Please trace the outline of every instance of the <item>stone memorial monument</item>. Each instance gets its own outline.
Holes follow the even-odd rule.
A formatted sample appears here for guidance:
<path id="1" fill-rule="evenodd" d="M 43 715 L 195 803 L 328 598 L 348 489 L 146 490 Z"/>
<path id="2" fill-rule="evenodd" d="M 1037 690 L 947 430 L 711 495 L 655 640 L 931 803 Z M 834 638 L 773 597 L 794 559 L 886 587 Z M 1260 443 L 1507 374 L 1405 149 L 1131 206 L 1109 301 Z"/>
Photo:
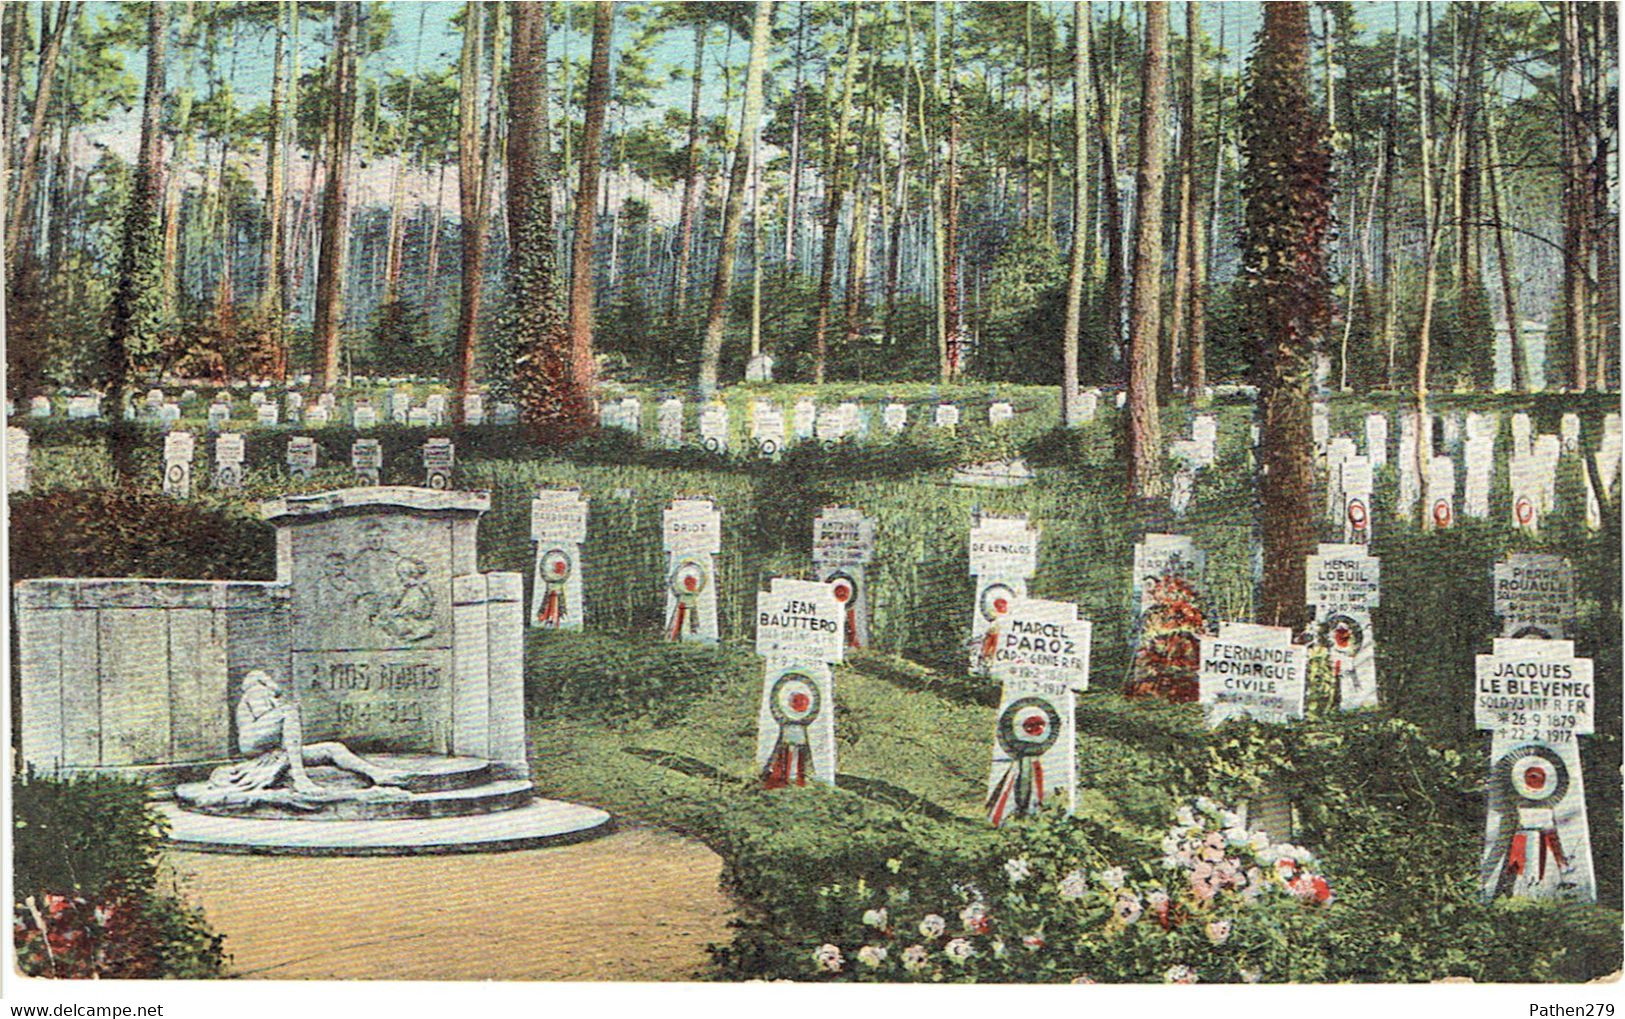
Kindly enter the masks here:
<path id="1" fill-rule="evenodd" d="M 538 489 L 531 503 L 531 537 L 536 546 L 530 625 L 551 629 L 578 630 L 583 628 L 584 618 L 581 545 L 586 541 L 588 509 L 587 499 L 577 490 L 554 490 Z"/>
<path id="2" fill-rule="evenodd" d="M 837 600 L 832 584 L 774 577 L 768 592 L 758 592 L 756 607 L 755 650 L 764 658 L 765 676 L 758 715 L 756 764 L 764 789 L 804 786 L 809 779 L 834 787 L 836 780 L 835 706 L 831 665 L 843 659 L 845 607 Z"/>
<path id="3" fill-rule="evenodd" d="M 714 643 L 719 639 L 714 558 L 721 550 L 721 514 L 709 498 L 678 498 L 663 512 L 663 540 L 667 558 L 666 581 L 666 635 L 669 640 Z"/>
<path id="4" fill-rule="evenodd" d="M 160 807 L 180 848 L 236 852 L 341 855 L 516 849 L 604 830 L 609 818 L 600 811 L 533 799 L 524 731 L 521 576 L 475 571 L 476 528 L 490 501 L 487 494 L 362 487 L 264 503 L 260 512 L 277 530 L 277 579 L 273 582 L 61 579 L 28 580 L 15 585 L 23 762 L 45 774 L 115 774 L 173 791 L 173 802 Z"/>
<path id="5" fill-rule="evenodd" d="M 229 426 L 231 415 L 231 409 L 229 404 L 221 402 L 213 402 L 209 407 L 207 413 L 207 428 L 212 431 L 219 431 Z"/>
<path id="6" fill-rule="evenodd" d="M 24 429 L 8 425 L 6 433 L 6 471 L 7 493 L 27 492 L 30 486 L 29 455 L 29 435 Z"/>
<path id="7" fill-rule="evenodd" d="M 257 405 L 256 411 L 258 424 L 263 427 L 269 427 L 279 425 L 279 413 L 277 405 L 273 402 L 264 401 Z"/>
<path id="8" fill-rule="evenodd" d="M 44 396 L 34 396 L 30 402 L 30 416 L 36 418 L 49 418 L 52 413 L 52 405 L 50 399 Z"/>
<path id="9" fill-rule="evenodd" d="M 771 355 L 764 353 L 759 353 L 752 356 L 747 362 L 745 378 L 747 382 L 771 382 L 773 378 L 774 359 Z"/>
<path id="10" fill-rule="evenodd" d="M 1586 812 L 1581 759 L 1577 737 L 1594 733 L 1596 698 L 1591 660 L 1576 658 L 1572 642 L 1565 640 L 1494 638 L 1491 654 L 1476 656 L 1475 718 L 1479 728 L 1492 731 L 1485 845 L 1480 871 L 1482 898 L 1487 902 L 1502 897 L 1594 903 L 1597 895 Z"/>
<path id="11" fill-rule="evenodd" d="M 1011 420 L 1014 416 L 1014 409 L 1010 403 L 1003 401 L 997 401 L 989 404 L 987 414 L 988 423 L 990 427 L 997 427 Z"/>

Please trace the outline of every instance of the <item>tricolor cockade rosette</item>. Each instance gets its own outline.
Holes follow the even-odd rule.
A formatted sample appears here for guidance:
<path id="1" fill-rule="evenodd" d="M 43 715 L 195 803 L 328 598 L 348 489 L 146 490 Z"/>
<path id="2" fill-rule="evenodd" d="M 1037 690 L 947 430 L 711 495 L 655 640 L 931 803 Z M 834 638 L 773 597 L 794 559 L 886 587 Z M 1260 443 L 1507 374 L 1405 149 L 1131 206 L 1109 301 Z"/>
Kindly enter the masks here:
<path id="1" fill-rule="evenodd" d="M 978 609 L 988 625 L 981 638 L 976 659 L 979 670 L 985 673 L 990 669 L 997 651 L 1002 633 L 1001 622 L 1009 612 L 1015 600 L 1015 594 L 1009 586 L 1002 583 L 992 583 L 983 589 L 978 601 Z"/>
<path id="2" fill-rule="evenodd" d="M 778 727 L 776 741 L 762 774 L 763 787 L 769 789 L 783 788 L 791 785 L 804 786 L 810 773 L 815 771 L 809 730 L 822 711 L 822 695 L 814 679 L 801 672 L 788 671 L 775 678 L 769 697 L 769 709 Z"/>
<path id="3" fill-rule="evenodd" d="M 674 605 L 667 629 L 667 639 L 680 640 L 685 630 L 693 634 L 699 630 L 699 597 L 708 582 L 708 571 L 705 563 L 697 557 L 683 557 L 678 559 L 669 576 L 668 585 L 674 597 Z"/>
<path id="4" fill-rule="evenodd" d="M 566 599 L 566 588 L 574 568 L 571 555 L 563 547 L 554 547 L 543 554 L 540 565 L 540 578 L 544 586 L 544 595 L 536 620 L 538 624 L 556 628 L 561 625 L 567 612 Z"/>
<path id="5" fill-rule="evenodd" d="M 845 629 L 847 646 L 855 648 L 861 647 L 858 636 L 856 612 L 856 607 L 859 594 L 859 586 L 855 578 L 845 570 L 839 570 L 830 574 L 828 581 L 832 586 L 835 599 L 845 609 Z"/>
<path id="6" fill-rule="evenodd" d="M 1508 847 L 1496 886 L 1496 898 L 1512 894 L 1519 879 L 1534 883 L 1546 881 L 1549 861 L 1558 875 L 1570 868 L 1569 860 L 1561 843 L 1554 808 L 1567 796 L 1570 780 L 1567 766 L 1556 751 L 1544 745 L 1531 743 L 1514 747 L 1496 763 L 1494 779 L 1500 783 L 1507 802 L 1514 806 L 1518 822 L 1507 842 Z M 1537 849 L 1533 875 L 1528 873 L 1531 845 Z"/>
<path id="7" fill-rule="evenodd" d="M 985 806 L 991 824 L 997 828 L 1013 816 L 1036 814 L 1043 805 L 1045 794 L 1045 780 L 1042 757 L 1055 743 L 1061 731 L 1062 721 L 1056 707 L 1043 697 L 1029 696 L 1012 701 L 1001 713 L 995 730 L 998 746 L 1009 758 L 1008 765 L 988 796 Z"/>

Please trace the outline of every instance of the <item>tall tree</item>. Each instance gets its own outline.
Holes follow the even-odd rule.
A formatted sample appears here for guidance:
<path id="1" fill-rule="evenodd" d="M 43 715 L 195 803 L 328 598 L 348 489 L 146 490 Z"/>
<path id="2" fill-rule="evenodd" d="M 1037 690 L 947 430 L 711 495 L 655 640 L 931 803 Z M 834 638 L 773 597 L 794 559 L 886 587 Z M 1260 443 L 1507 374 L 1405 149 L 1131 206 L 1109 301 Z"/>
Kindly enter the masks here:
<path id="1" fill-rule="evenodd" d="M 1114 32 L 1108 49 L 1108 75 L 1113 84 L 1109 90 L 1102 80 L 1100 59 L 1091 60 L 1097 116 L 1096 127 L 1101 143 L 1101 162 L 1102 206 L 1105 236 L 1106 258 L 1101 298 L 1109 342 L 1120 354 L 1123 347 L 1122 317 L 1123 303 L 1124 235 L 1121 200 L 1118 183 L 1119 161 L 1118 127 L 1121 107 L 1115 88 L 1117 70 Z"/>
<path id="2" fill-rule="evenodd" d="M 684 186 L 677 237 L 677 253 L 675 275 L 670 307 L 675 315 L 684 311 L 689 284 L 693 242 L 693 227 L 700 198 L 700 181 L 701 177 L 700 154 L 703 66 L 706 37 L 710 27 L 710 19 L 703 5 L 683 6 L 681 11 L 692 14 L 694 25 L 694 53 L 691 77 L 691 93 Z"/>
<path id="3" fill-rule="evenodd" d="M 1268 3 L 1253 55 L 1243 124 L 1243 144 L 1246 157 L 1243 298 L 1255 359 L 1261 427 L 1257 469 L 1264 567 L 1257 618 L 1261 623 L 1299 628 L 1306 622 L 1304 577 L 1305 557 L 1313 550 L 1315 517 L 1312 486 L 1311 361 L 1331 315 L 1330 287 L 1325 264 L 1325 244 L 1331 225 L 1331 156 L 1323 114 L 1311 100 L 1309 80 L 1310 47 L 1309 4 L 1300 2 Z"/>
<path id="4" fill-rule="evenodd" d="M 850 7 L 846 56 L 843 72 L 839 111 L 831 129 L 826 160 L 823 235 L 817 297 L 817 312 L 814 330 L 814 382 L 821 385 L 825 378 L 829 327 L 832 308 L 840 214 L 844 200 L 846 152 L 858 55 L 860 5 L 854 4 Z"/>
<path id="5" fill-rule="evenodd" d="M 331 83 L 333 97 L 328 128 L 328 152 L 326 184 L 323 201 L 313 331 L 316 360 L 315 368 L 323 390 L 333 389 L 338 377 L 340 337 L 348 243 L 347 219 L 348 169 L 355 130 L 356 96 L 356 26 L 359 3 L 341 2 L 334 4 L 335 30 Z"/>
<path id="6" fill-rule="evenodd" d="M 134 477 L 133 453 L 136 435 L 123 415 L 134 371 L 158 351 L 160 340 L 158 328 L 162 314 L 160 213 L 162 189 L 160 119 L 164 103 L 167 5 L 150 2 L 147 14 L 147 60 L 138 151 L 133 183 L 124 214 L 118 265 L 110 311 L 104 367 L 106 391 L 113 418 L 109 436 L 115 474 L 125 482 Z"/>
<path id="7" fill-rule="evenodd" d="M 1130 493 L 1139 499 L 1160 496 L 1163 485 L 1161 466 L 1162 456 L 1157 388 L 1160 337 L 1164 159 L 1164 126 L 1167 84 L 1168 28 L 1167 3 L 1153 0 L 1145 5 L 1145 47 L 1141 79 L 1141 112 L 1135 204 L 1135 241 L 1131 304 L 1129 384 L 1126 403 Z"/>
<path id="8" fill-rule="evenodd" d="M 569 327 L 573 387 L 591 393 L 595 372 L 593 349 L 594 251 L 599 163 L 606 112 L 610 92 L 609 65 L 614 18 L 613 0 L 599 0 L 594 4 L 591 54 L 586 94 L 572 245 Z"/>
<path id="9" fill-rule="evenodd" d="M 507 142 L 508 210 L 512 240 L 509 280 L 511 307 L 508 327 L 499 332 L 511 358 L 512 383 L 500 371 L 493 381 L 494 392 L 517 399 L 524 428 L 533 440 L 547 445 L 568 442 L 591 429 L 593 421 L 590 390 L 579 385 L 574 371 L 569 334 L 562 314 L 555 260 L 552 197 L 555 174 L 548 145 L 549 133 L 547 58 L 549 4 L 541 2 L 514 3 L 508 96 L 509 130 Z"/>
<path id="10" fill-rule="evenodd" d="M 285 207 L 285 173 L 282 165 L 286 155 L 282 144 L 285 127 L 286 54 L 288 33 L 286 23 L 291 17 L 291 3 L 278 0 L 275 13 L 275 45 L 266 139 L 266 196 L 264 204 L 263 249 L 261 257 L 264 273 L 260 295 L 261 305 L 280 341 L 284 311 L 284 296 L 282 287 Z"/>
<path id="11" fill-rule="evenodd" d="M 731 170 L 724 215 L 721 244 L 714 276 L 702 348 L 697 388 L 702 395 L 709 397 L 717 388 L 719 364 L 747 182 L 762 104 L 763 80 L 771 37 L 773 0 L 757 0 L 754 19 L 741 122 Z"/>
<path id="12" fill-rule="evenodd" d="M 1559 4 L 1560 35 L 1559 93 L 1563 212 L 1563 311 L 1570 349 L 1569 389 L 1582 392 L 1588 388 L 1587 335 L 1590 302 L 1589 283 L 1590 259 L 1590 162 L 1587 154 L 1580 31 L 1580 4 Z"/>
<path id="13" fill-rule="evenodd" d="M 34 220 L 28 211 L 42 144 L 46 131 L 46 122 L 56 78 L 56 69 L 69 28 L 77 12 L 78 0 L 58 4 L 56 17 L 47 30 L 48 10 L 41 6 L 41 49 L 37 65 L 36 83 L 30 129 L 25 139 L 15 189 L 10 198 L 5 241 L 7 264 L 14 269 L 25 252 L 24 231 Z"/>
<path id="14" fill-rule="evenodd" d="M 1193 1 L 1187 4 L 1186 122 L 1190 125 L 1189 149 L 1181 159 L 1188 159 L 1193 189 L 1186 213 L 1188 220 L 1185 232 L 1186 260 L 1188 267 L 1183 329 L 1186 363 L 1185 380 L 1188 397 L 1194 403 L 1202 401 L 1206 383 L 1206 347 L 1205 343 L 1207 268 L 1207 219 L 1203 189 L 1197 177 L 1200 126 L 1202 122 L 1200 53 L 1202 45 L 1199 4 Z M 1215 178 L 1218 173 L 1220 134 L 1215 129 Z"/>
<path id="15" fill-rule="evenodd" d="M 1074 149 L 1074 175 L 1071 246 L 1067 287 L 1067 308 L 1062 341 L 1063 365 L 1062 399 L 1063 419 L 1068 426 L 1077 424 L 1079 415 L 1079 342 L 1082 314 L 1088 232 L 1088 192 L 1090 185 L 1088 161 L 1088 103 L 1089 83 L 1091 3 L 1080 2 L 1073 5 L 1074 57 L 1073 95 Z"/>

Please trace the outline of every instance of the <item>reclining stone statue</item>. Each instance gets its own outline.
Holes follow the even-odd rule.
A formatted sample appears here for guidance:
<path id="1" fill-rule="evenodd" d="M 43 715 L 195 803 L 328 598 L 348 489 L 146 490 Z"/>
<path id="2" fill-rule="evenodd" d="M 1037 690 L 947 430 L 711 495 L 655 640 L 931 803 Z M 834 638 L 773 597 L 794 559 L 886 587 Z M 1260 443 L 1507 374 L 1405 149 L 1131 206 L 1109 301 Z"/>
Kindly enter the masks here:
<path id="1" fill-rule="evenodd" d="M 262 670 L 248 672 L 235 711 L 239 751 L 246 759 L 216 768 L 202 788 L 188 789 L 189 797 L 198 807 L 247 809 L 263 803 L 303 810 L 318 810 L 322 804 L 346 800 L 403 799 L 413 794 L 401 787 L 407 776 L 369 762 L 335 740 L 305 745 L 299 705 L 286 695 L 280 683 Z M 361 788 L 342 788 L 319 784 L 308 775 L 307 767 L 330 766 L 365 778 L 371 784 Z"/>

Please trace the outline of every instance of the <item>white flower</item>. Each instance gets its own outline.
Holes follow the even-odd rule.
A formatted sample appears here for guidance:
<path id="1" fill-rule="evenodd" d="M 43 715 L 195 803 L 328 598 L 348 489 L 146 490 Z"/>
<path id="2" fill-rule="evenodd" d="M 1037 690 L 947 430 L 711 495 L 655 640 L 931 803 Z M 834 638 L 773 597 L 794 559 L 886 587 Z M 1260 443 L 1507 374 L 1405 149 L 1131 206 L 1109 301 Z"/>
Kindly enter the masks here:
<path id="1" fill-rule="evenodd" d="M 1234 811 L 1226 810 L 1221 812 L 1220 817 L 1220 822 L 1223 827 L 1228 828 L 1242 827 L 1243 822 L 1240 814 Z"/>
<path id="2" fill-rule="evenodd" d="M 946 930 L 946 921 L 942 916 L 933 913 L 925 916 L 919 924 L 919 931 L 925 938 L 935 938 L 941 936 Z"/>
<path id="3" fill-rule="evenodd" d="M 1231 931 L 1231 921 L 1224 919 L 1210 921 L 1206 926 L 1206 934 L 1211 943 L 1217 945 L 1222 944 L 1229 938 Z"/>
<path id="4" fill-rule="evenodd" d="M 1240 974 L 1243 981 L 1249 984 L 1257 984 L 1261 980 L 1262 974 L 1260 969 L 1241 969 Z"/>
<path id="5" fill-rule="evenodd" d="M 1113 890 L 1121 888 L 1126 877 L 1126 870 L 1120 866 L 1113 866 L 1097 873 L 1096 878 L 1100 883 Z"/>
<path id="6" fill-rule="evenodd" d="M 887 957 L 888 953 L 886 947 L 866 945 L 859 949 L 857 956 L 859 962 L 870 968 L 878 968 Z"/>
<path id="7" fill-rule="evenodd" d="M 902 954 L 904 968 L 911 972 L 916 972 L 926 967 L 928 963 L 928 951 L 921 945 L 916 944 L 905 948 Z"/>
<path id="8" fill-rule="evenodd" d="M 885 929 L 888 924 L 888 913 L 885 907 L 867 909 L 862 918 L 863 924 L 879 929 Z"/>
<path id="9" fill-rule="evenodd" d="M 1011 884 L 1019 883 L 1031 874 L 1031 865 L 1025 857 L 1008 860 L 1004 863 L 1004 869 Z"/>
<path id="10" fill-rule="evenodd" d="M 1058 886 L 1058 891 L 1062 898 L 1070 900 L 1076 900 L 1082 898 L 1088 891 L 1088 881 L 1083 871 L 1075 868 L 1064 876 Z"/>
<path id="11" fill-rule="evenodd" d="M 1174 965 L 1167 970 L 1164 977 L 1165 983 L 1176 984 L 1193 984 L 1198 982 L 1197 974 L 1187 965 Z"/>
<path id="12" fill-rule="evenodd" d="M 1168 904 L 1170 898 L 1165 891 L 1159 888 L 1148 892 L 1146 898 L 1147 905 L 1159 910 Z"/>
<path id="13" fill-rule="evenodd" d="M 1237 826 L 1232 826 L 1225 829 L 1223 833 L 1228 844 L 1234 846 L 1240 846 L 1248 844 L 1251 836 L 1243 827 Z"/>
<path id="14" fill-rule="evenodd" d="M 1128 926 L 1137 922 L 1142 912 L 1142 906 L 1139 897 L 1126 892 L 1120 894 L 1116 901 L 1114 908 L 1114 915 Z"/>
<path id="15" fill-rule="evenodd" d="M 1161 842 L 1161 848 L 1164 854 L 1171 856 L 1176 853 L 1180 848 L 1182 840 L 1178 834 L 1170 833 L 1164 836 Z"/>
<path id="16" fill-rule="evenodd" d="M 1295 861 L 1303 865 L 1309 865 L 1314 863 L 1314 856 L 1307 848 L 1300 846 L 1294 846 L 1290 848 L 1290 854 Z"/>
<path id="17" fill-rule="evenodd" d="M 962 938 L 954 938 L 944 946 L 945 953 L 951 961 L 961 964 L 975 954 L 974 949 L 970 942 Z"/>
<path id="18" fill-rule="evenodd" d="M 1004 958 L 1007 954 L 1007 948 L 1005 944 L 1002 940 L 996 939 L 990 942 L 990 949 L 995 958 Z"/>
<path id="19" fill-rule="evenodd" d="M 1221 804 L 1205 796 L 1199 796 L 1194 801 L 1196 808 L 1204 813 L 1211 814 L 1220 812 L 1223 808 Z"/>
<path id="20" fill-rule="evenodd" d="M 1268 835 L 1263 832 L 1253 832 L 1250 836 L 1248 843 L 1249 847 L 1256 853 L 1262 854 L 1270 848 L 1270 843 Z"/>
<path id="21" fill-rule="evenodd" d="M 841 972 L 845 961 L 841 951 L 836 945 L 826 943 L 818 948 L 813 954 L 814 960 L 820 968 L 832 973 Z"/>
<path id="22" fill-rule="evenodd" d="M 1197 824 L 1197 820 L 1192 809 L 1188 806 L 1181 806 L 1176 812 L 1175 817 L 1177 822 L 1181 827 L 1186 828 L 1192 827 Z"/>
<path id="23" fill-rule="evenodd" d="M 979 901 L 970 903 L 960 911 L 959 917 L 964 931 L 970 934 L 982 934 L 987 932 L 989 925 L 988 910 L 985 903 Z"/>

